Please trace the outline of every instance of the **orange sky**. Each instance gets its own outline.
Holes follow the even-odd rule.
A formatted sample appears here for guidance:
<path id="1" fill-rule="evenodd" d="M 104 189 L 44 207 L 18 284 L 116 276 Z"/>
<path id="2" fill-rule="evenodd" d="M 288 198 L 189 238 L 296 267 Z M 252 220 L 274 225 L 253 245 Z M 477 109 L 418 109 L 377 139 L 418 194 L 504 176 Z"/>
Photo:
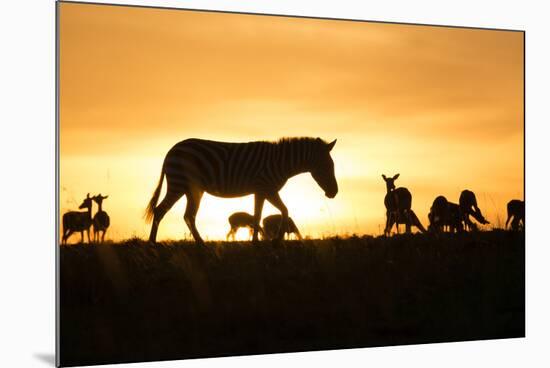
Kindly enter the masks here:
<path id="1" fill-rule="evenodd" d="M 271 139 L 287 136 L 318 136 L 328 141 L 338 139 L 333 155 L 340 192 L 330 201 L 308 174 L 290 179 L 281 194 L 301 232 L 314 237 L 336 233 L 380 234 L 385 220 L 383 199 L 386 188 L 380 174 L 402 174 L 396 183 L 413 192 L 413 208 L 425 226 L 432 201 L 440 193 L 456 203 L 462 188 L 475 191 L 480 207 L 492 223 L 503 225 L 507 200 L 523 197 L 523 33 L 513 32 L 199 12 L 60 3 L 60 212 L 76 209 L 87 192 L 109 194 L 103 205 L 111 217 L 110 240 L 148 235 L 149 227 L 141 217 L 157 181 L 165 153 L 178 141 L 192 137 L 238 142 Z M 225 200 L 205 195 L 196 223 L 204 239 L 222 239 L 228 231 L 227 217 L 234 211 L 253 211 L 252 197 Z M 184 198 L 166 216 L 160 226 L 159 239 L 190 237 L 183 220 Z M 277 212 L 266 204 L 264 215 Z"/>

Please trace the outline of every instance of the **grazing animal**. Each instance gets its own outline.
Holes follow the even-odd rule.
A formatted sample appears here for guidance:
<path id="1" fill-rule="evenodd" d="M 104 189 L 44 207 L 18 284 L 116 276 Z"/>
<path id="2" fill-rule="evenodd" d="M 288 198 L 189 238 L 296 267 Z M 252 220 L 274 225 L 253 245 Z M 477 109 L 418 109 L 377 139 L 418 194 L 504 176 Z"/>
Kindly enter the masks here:
<path id="1" fill-rule="evenodd" d="M 399 231 L 398 226 L 399 224 L 403 224 L 407 225 L 407 221 L 410 221 L 410 225 L 412 226 L 416 226 L 419 230 L 421 232 L 427 232 L 427 231 L 422 224 L 413 210 L 411 209 L 409 212 L 409 217 L 403 216 L 392 216 L 390 222 L 390 226 L 389 224 L 390 231 L 394 224 L 396 225 L 397 229 L 397 231 Z"/>
<path id="2" fill-rule="evenodd" d="M 149 241 L 155 244 L 159 224 L 166 213 L 184 194 L 188 198 L 184 218 L 197 244 L 204 244 L 195 224 L 196 215 L 204 192 L 220 197 L 240 197 L 254 193 L 254 220 L 253 241 L 258 242 L 259 223 L 265 199 L 281 211 L 283 226 L 288 220 L 288 210 L 278 194 L 289 178 L 301 173 L 309 172 L 328 198 L 334 198 L 339 190 L 334 173 L 334 164 L 330 153 L 337 141 L 327 143 L 319 138 L 305 138 L 283 138 L 276 142 L 263 141 L 244 143 L 235 143 L 221 142 L 198 139 L 190 139 L 179 142 L 168 151 L 163 164 L 159 181 L 145 212 L 145 219 L 152 222 Z M 164 178 L 166 176 L 167 188 L 165 198 L 157 205 Z M 284 234 L 282 226 L 277 238 L 282 241 Z"/>
<path id="3" fill-rule="evenodd" d="M 450 202 L 448 202 L 447 223 L 446 223 L 449 232 L 462 232 L 464 229 L 463 225 L 462 216 L 459 204 Z"/>
<path id="4" fill-rule="evenodd" d="M 412 202 L 412 196 L 409 190 L 403 187 L 396 188 L 394 183 L 400 174 L 396 174 L 391 178 L 387 178 L 384 174 L 382 177 L 386 183 L 387 193 L 384 198 L 384 202 L 386 209 L 386 215 L 387 219 L 384 233 L 386 236 L 390 234 L 392 225 L 395 223 L 397 228 L 397 232 L 399 232 L 398 224 L 403 223 L 406 225 L 406 232 L 409 233 L 411 229 L 411 223 L 410 214 Z"/>
<path id="5" fill-rule="evenodd" d="M 525 205 L 524 201 L 515 199 L 508 202 L 507 207 L 507 214 L 506 229 L 511 219 L 510 228 L 515 231 L 516 231 L 524 227 L 525 217 Z"/>
<path id="6" fill-rule="evenodd" d="M 232 239 L 235 240 L 235 235 L 239 228 L 244 227 L 249 228 L 250 232 L 250 237 L 254 236 L 253 235 L 254 221 L 254 216 L 248 213 L 244 212 L 236 212 L 229 216 L 228 221 L 230 225 L 230 229 L 226 237 L 226 240 Z M 261 226 L 258 229 L 259 233 L 263 235 L 263 230 Z"/>
<path id="7" fill-rule="evenodd" d="M 84 241 L 84 231 L 86 231 L 88 239 L 88 243 L 90 243 L 90 237 L 89 230 L 92 224 L 92 197 L 91 199 L 88 192 L 87 196 L 79 207 L 79 209 L 87 209 L 87 211 L 71 211 L 64 214 L 62 218 L 63 231 L 62 244 L 66 244 L 69 237 L 75 232 L 81 232 L 81 243 L 85 242 Z"/>
<path id="8" fill-rule="evenodd" d="M 439 196 L 435 198 L 430 210 L 428 217 L 430 223 L 428 229 L 430 231 L 442 232 L 444 229 L 447 213 L 448 203 L 447 199 L 443 196 Z"/>
<path id="9" fill-rule="evenodd" d="M 482 214 L 481 211 L 477 205 L 476 195 L 471 190 L 463 190 L 460 195 L 459 199 L 459 203 L 462 219 L 464 223 L 466 230 L 476 230 L 477 226 L 470 220 L 470 215 L 481 224 L 489 224 L 489 221 L 486 220 Z"/>
<path id="10" fill-rule="evenodd" d="M 99 233 L 102 232 L 101 238 L 101 242 L 104 242 L 105 233 L 110 225 L 110 219 L 107 213 L 102 210 L 102 203 L 104 199 L 108 198 L 108 196 L 103 196 L 99 194 L 91 198 L 96 202 L 98 206 L 98 210 L 94 216 L 92 221 L 93 227 L 94 238 L 94 242 L 97 242 L 99 239 Z"/>
<path id="11" fill-rule="evenodd" d="M 263 219 L 263 226 L 265 237 L 268 240 L 276 239 L 282 225 L 282 215 L 270 215 Z M 287 220 L 286 226 L 283 230 L 285 234 L 295 234 L 298 239 L 302 241 L 302 237 L 299 231 L 292 218 L 288 217 L 288 222 Z"/>
<path id="12" fill-rule="evenodd" d="M 437 232 L 447 231 L 452 232 L 459 232 L 463 231 L 461 211 L 458 204 L 450 202 L 443 196 L 437 196 L 433 203 L 428 216 L 430 224 L 427 230 Z"/>

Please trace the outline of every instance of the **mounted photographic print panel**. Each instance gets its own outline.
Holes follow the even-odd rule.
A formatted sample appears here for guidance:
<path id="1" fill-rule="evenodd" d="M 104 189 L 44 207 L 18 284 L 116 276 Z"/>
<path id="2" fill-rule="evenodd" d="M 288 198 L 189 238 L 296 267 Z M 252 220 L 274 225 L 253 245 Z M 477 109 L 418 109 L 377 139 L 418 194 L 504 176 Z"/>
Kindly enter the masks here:
<path id="1" fill-rule="evenodd" d="M 57 365 L 67 366 L 148 361 L 521 337 L 525 335 L 524 95 L 524 32 L 517 31 L 128 6 L 57 2 L 58 183 Z"/>

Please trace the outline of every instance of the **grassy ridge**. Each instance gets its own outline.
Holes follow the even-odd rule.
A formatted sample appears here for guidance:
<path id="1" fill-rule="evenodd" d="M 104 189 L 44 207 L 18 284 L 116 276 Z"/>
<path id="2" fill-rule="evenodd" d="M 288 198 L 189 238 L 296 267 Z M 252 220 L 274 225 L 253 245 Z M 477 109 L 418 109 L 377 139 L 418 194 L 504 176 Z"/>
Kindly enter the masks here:
<path id="1" fill-rule="evenodd" d="M 404 235 L 387 238 L 358 237 L 288 242 L 281 246 L 265 243 L 254 246 L 249 243 L 208 243 L 209 252 L 184 242 L 151 246 L 137 239 L 115 244 L 94 246 L 84 245 L 62 247 L 60 253 L 61 275 L 61 361 L 66 365 L 188 358 L 197 357 L 450 341 L 524 336 L 524 236 L 520 233 L 495 231 L 470 234 Z"/>

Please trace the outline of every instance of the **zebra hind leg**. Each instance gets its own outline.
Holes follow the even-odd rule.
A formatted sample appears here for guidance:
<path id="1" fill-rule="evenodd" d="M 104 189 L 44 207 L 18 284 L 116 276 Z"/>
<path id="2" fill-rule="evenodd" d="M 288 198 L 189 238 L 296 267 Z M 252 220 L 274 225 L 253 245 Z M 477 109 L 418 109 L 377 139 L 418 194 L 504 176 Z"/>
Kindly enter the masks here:
<path id="1" fill-rule="evenodd" d="M 198 212 L 200 206 L 200 202 L 203 194 L 203 192 L 192 192 L 187 195 L 187 201 L 186 210 L 184 215 L 184 219 L 192 234 L 195 241 L 198 245 L 204 245 L 204 242 L 199 233 L 196 227 L 195 221 L 197 212 Z"/>
<path id="2" fill-rule="evenodd" d="M 149 240 L 149 242 L 155 244 L 156 242 L 156 238 L 160 222 L 163 218 L 168 210 L 180 199 L 183 193 L 179 194 L 169 191 L 161 202 L 155 207 L 152 225 Z"/>

